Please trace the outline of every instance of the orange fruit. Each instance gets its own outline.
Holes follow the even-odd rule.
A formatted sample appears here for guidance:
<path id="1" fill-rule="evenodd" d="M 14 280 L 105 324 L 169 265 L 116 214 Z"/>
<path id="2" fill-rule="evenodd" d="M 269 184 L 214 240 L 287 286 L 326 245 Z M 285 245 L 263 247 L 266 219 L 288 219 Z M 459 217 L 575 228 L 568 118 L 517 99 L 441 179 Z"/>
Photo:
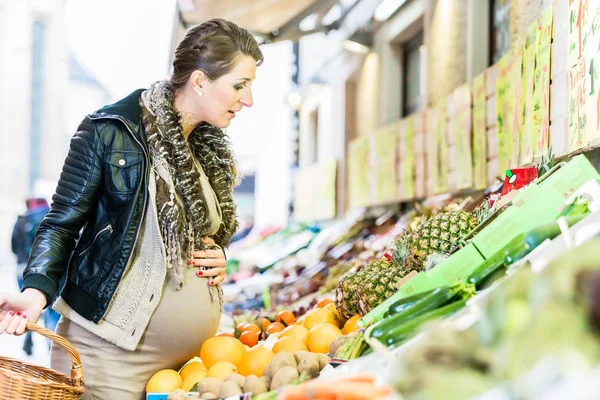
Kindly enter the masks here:
<path id="1" fill-rule="evenodd" d="M 238 371 L 238 367 L 230 362 L 217 362 L 209 368 L 207 373 L 207 377 L 211 377 L 219 379 L 223 382 L 227 376 Z"/>
<path id="2" fill-rule="evenodd" d="M 245 356 L 239 368 L 238 372 L 243 376 L 254 375 L 261 377 L 263 373 L 264 369 L 271 361 L 274 356 L 274 352 L 270 350 L 263 347 L 258 347 L 248 351 Z"/>
<path id="3" fill-rule="evenodd" d="M 311 310 L 306 314 L 306 318 L 304 322 L 304 326 L 309 330 L 316 325 L 324 323 L 328 323 L 333 325 L 337 327 L 338 323 L 335 316 L 331 311 L 324 308 L 316 308 Z"/>
<path id="4" fill-rule="evenodd" d="M 293 325 L 284 329 L 278 337 L 282 339 L 286 337 L 292 337 L 297 339 L 306 344 L 307 337 L 308 339 L 308 334 L 309 330 L 302 325 Z"/>
<path id="5" fill-rule="evenodd" d="M 357 324 L 358 322 L 362 317 L 359 315 L 354 315 L 349 319 L 347 320 L 342 329 L 342 333 L 345 335 L 350 334 L 348 333 L 354 332 L 360 330 L 360 328 Z"/>
<path id="6" fill-rule="evenodd" d="M 253 324 L 249 324 L 243 332 L 247 332 L 248 331 L 253 332 L 257 332 L 259 333 L 263 330 L 258 325 L 251 323 Z"/>
<path id="7" fill-rule="evenodd" d="M 333 303 L 333 300 L 329 298 L 326 298 L 321 300 L 317 303 L 316 308 L 323 308 L 329 304 Z"/>
<path id="8" fill-rule="evenodd" d="M 246 352 L 244 345 L 237 339 L 230 337 L 212 337 L 205 341 L 202 345 L 199 355 L 205 365 L 209 370 L 215 363 L 226 361 L 238 366 Z"/>
<path id="9" fill-rule="evenodd" d="M 282 311 L 277 314 L 276 318 L 276 322 L 278 322 L 282 324 L 287 327 L 295 323 L 295 317 L 293 313 L 289 311 Z"/>
<path id="10" fill-rule="evenodd" d="M 221 332 L 216 335 L 216 336 L 221 337 L 221 336 L 225 336 L 234 337 L 234 334 L 230 332 Z"/>
<path id="11" fill-rule="evenodd" d="M 342 327 L 344 325 L 345 321 L 345 320 L 337 310 L 335 306 L 335 303 L 329 303 L 323 308 L 332 312 L 336 320 L 338 327 Z"/>
<path id="12" fill-rule="evenodd" d="M 148 381 L 146 387 L 146 393 L 169 393 L 177 389 L 181 389 L 183 381 L 180 375 L 177 371 L 169 369 L 164 369 L 155 373 Z"/>
<path id="13" fill-rule="evenodd" d="M 294 337 L 287 336 L 289 337 L 280 338 L 274 345 L 273 348 L 273 352 L 276 354 L 282 351 L 286 351 L 294 355 L 298 351 L 303 350 L 307 352 L 308 348 L 304 342 Z"/>
<path id="14" fill-rule="evenodd" d="M 260 332 L 255 332 L 251 330 L 247 330 L 243 332 L 242 333 L 239 338 L 239 341 L 245 345 L 252 347 L 256 345 L 258 343 Z"/>
<path id="15" fill-rule="evenodd" d="M 207 375 L 207 370 L 202 370 L 204 371 L 195 371 L 191 373 L 184 379 L 181 387 L 185 392 L 189 392 L 197 383 L 204 379 Z"/>
<path id="16" fill-rule="evenodd" d="M 321 323 L 323 324 L 318 324 L 312 327 L 309 332 L 307 342 L 308 348 L 311 352 L 316 353 L 322 353 L 327 354 L 331 343 L 335 338 L 342 335 L 340 329 L 333 325 L 328 323 Z"/>
<path id="17" fill-rule="evenodd" d="M 203 363 L 202 361 L 193 361 L 188 363 L 187 363 L 179 372 L 183 380 L 185 380 L 191 373 L 199 371 L 207 371 L 207 369 Z"/>
<path id="18" fill-rule="evenodd" d="M 259 326 L 263 331 L 267 329 L 267 328 L 271 323 L 271 321 L 267 318 L 263 317 L 259 317 L 255 322 L 255 324 Z"/>
<path id="19" fill-rule="evenodd" d="M 282 324 L 278 322 L 274 322 L 270 324 L 265 331 L 270 334 L 283 331 L 285 328 L 286 327 Z"/>
<path id="20" fill-rule="evenodd" d="M 250 323 L 248 322 L 241 322 L 236 326 L 236 330 L 240 331 L 241 332 L 245 331 L 250 325 Z"/>

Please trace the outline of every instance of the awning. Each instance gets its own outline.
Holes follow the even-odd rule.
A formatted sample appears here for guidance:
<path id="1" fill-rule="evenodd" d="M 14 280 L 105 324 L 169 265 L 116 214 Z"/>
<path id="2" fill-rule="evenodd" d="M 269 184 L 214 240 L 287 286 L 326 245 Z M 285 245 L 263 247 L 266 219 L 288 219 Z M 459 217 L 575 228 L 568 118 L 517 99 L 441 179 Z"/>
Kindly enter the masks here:
<path id="1" fill-rule="evenodd" d="M 343 18 L 358 1 L 348 0 L 178 0 L 180 21 L 185 29 L 202 22 L 214 18 L 222 18 L 233 22 L 250 31 L 257 36 L 261 37 L 265 42 L 271 42 L 290 39 L 294 40 L 306 34 L 333 29 L 337 27 Z M 306 22 L 301 30 L 300 26 L 302 21 Z M 326 19 L 327 14 L 332 14 Z"/>

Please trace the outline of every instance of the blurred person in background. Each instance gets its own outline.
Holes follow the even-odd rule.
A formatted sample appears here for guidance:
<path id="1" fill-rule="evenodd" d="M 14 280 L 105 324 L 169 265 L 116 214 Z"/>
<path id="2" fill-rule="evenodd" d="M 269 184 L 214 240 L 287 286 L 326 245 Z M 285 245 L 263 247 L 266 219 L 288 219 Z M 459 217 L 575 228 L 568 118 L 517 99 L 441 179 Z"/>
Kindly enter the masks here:
<path id="1" fill-rule="evenodd" d="M 37 230 L 42 220 L 49 210 L 48 202 L 43 198 L 30 198 L 25 201 L 26 206 L 26 210 L 25 214 L 18 216 L 12 232 L 11 241 L 11 248 L 17 259 L 17 281 L 20 289 L 22 288 L 23 280 L 23 272 L 26 266 L 30 254 Z M 44 322 L 47 329 L 54 330 L 60 317 L 58 313 L 49 307 L 44 313 Z M 23 351 L 30 356 L 33 354 L 33 341 L 30 331 L 25 336 Z"/>
<path id="2" fill-rule="evenodd" d="M 85 117 L 72 139 L 50 210 L 40 225 L 23 278 L 22 293 L 0 293 L 0 332 L 23 334 L 27 321 L 35 321 L 58 292 L 54 307 L 62 316 L 55 331 L 70 341 L 80 354 L 85 376 L 86 391 L 82 399 L 143 400 L 147 381 L 154 373 L 163 369 L 177 369 L 198 353 L 203 342 L 216 334 L 222 313 L 223 292 L 219 284 L 225 279 L 226 263 L 224 251 L 237 229 L 236 209 L 232 192 L 240 177 L 226 136 L 223 131 L 240 110 L 253 104 L 251 85 L 263 56 L 254 36 L 231 22 L 215 19 L 191 28 L 176 49 L 171 79 L 157 82 Z M 69 375 L 71 361 L 60 347 L 52 346 L 51 367 Z"/>

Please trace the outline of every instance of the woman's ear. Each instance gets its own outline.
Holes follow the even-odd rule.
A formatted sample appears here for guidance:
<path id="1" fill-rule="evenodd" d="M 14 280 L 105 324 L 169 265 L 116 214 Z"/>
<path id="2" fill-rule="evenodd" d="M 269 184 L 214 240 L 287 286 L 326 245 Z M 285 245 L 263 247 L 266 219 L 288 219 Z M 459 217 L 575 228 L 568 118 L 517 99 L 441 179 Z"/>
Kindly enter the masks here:
<path id="1" fill-rule="evenodd" d="M 208 78 L 204 72 L 200 70 L 196 70 L 190 75 L 189 82 L 193 90 L 197 93 L 201 92 L 203 89 L 204 84 L 208 81 Z"/>

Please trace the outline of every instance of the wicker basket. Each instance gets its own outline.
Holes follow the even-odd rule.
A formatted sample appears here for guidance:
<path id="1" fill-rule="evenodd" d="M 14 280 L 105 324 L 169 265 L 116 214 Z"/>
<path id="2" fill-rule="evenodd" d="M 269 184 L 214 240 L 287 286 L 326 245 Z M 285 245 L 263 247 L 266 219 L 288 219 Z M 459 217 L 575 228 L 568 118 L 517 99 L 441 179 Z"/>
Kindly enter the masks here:
<path id="1" fill-rule="evenodd" d="M 51 331 L 29 322 L 26 329 L 40 334 L 50 339 L 56 344 L 62 347 L 69 355 L 72 362 L 71 378 L 57 371 L 18 360 L 0 356 L 0 400 L 79 400 L 84 392 L 83 370 L 79 355 L 73 347 L 67 340 Z"/>

